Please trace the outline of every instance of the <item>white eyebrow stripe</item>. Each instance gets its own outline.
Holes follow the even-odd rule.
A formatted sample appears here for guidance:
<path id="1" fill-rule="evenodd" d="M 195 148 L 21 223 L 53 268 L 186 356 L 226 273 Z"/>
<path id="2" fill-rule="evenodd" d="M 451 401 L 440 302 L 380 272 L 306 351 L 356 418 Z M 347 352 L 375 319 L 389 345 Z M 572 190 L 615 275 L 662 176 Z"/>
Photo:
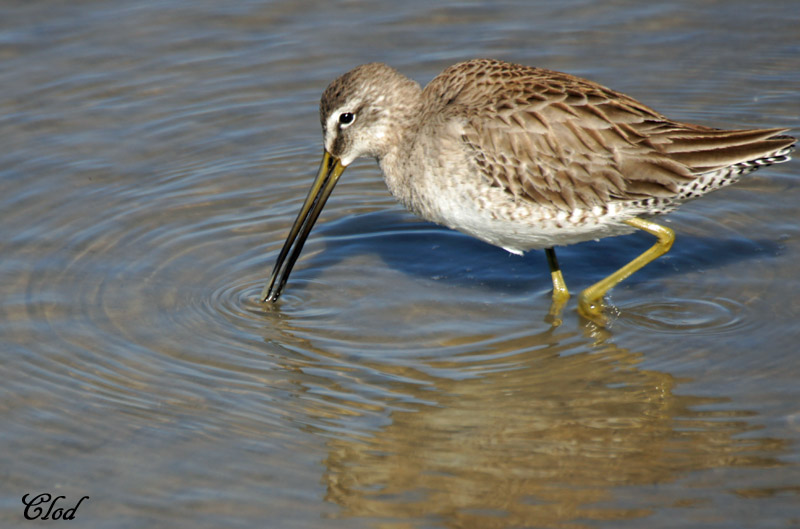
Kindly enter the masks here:
<path id="1" fill-rule="evenodd" d="M 325 148 L 329 153 L 332 149 L 337 136 L 338 126 L 338 122 L 340 114 L 346 112 L 352 112 L 352 109 L 358 108 L 361 104 L 361 100 L 349 101 L 348 104 L 338 107 L 329 114 L 326 124 L 326 129 L 324 134 L 325 142 Z"/>

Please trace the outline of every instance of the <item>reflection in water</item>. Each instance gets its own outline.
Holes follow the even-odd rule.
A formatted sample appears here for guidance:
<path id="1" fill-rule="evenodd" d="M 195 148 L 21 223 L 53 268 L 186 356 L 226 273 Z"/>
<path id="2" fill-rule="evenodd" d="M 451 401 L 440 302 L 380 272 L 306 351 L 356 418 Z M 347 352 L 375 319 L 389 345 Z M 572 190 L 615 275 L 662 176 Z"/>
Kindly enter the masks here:
<path id="1" fill-rule="evenodd" d="M 580 527 L 576 520 L 634 519 L 650 515 L 655 504 L 611 505 L 618 487 L 661 484 L 677 480 L 692 472 L 720 467 L 780 465 L 775 458 L 784 450 L 784 442 L 766 438 L 738 438 L 755 427 L 741 419 L 751 414 L 734 410 L 703 411 L 725 400 L 675 394 L 676 381 L 670 374 L 638 368 L 639 355 L 609 343 L 610 333 L 587 324 L 585 338 L 551 328 L 540 334 L 493 343 L 478 354 L 466 354 L 450 359 L 433 359 L 417 366 L 388 365 L 374 359 L 338 357 L 317 349 L 317 366 L 308 370 L 326 378 L 321 363 L 332 365 L 330 377 L 342 380 L 341 373 L 350 371 L 352 386 L 330 383 L 324 391 L 315 381 L 304 385 L 313 422 L 331 425 L 325 467 L 326 499 L 341 506 L 340 517 L 364 517 L 398 521 L 434 517 L 445 527 Z M 401 404 L 387 398 L 384 407 L 392 410 L 382 423 L 349 431 L 345 426 L 381 410 L 380 398 L 354 399 L 354 387 L 377 371 L 396 382 L 391 386 Z M 696 492 L 687 492 L 682 504 L 694 505 Z"/>

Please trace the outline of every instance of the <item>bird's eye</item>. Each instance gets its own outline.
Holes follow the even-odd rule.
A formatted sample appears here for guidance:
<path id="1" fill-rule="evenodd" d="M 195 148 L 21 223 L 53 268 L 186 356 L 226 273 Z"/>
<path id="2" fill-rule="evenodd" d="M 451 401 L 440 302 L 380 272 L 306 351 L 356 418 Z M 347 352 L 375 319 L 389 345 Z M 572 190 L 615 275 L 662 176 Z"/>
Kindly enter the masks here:
<path id="1" fill-rule="evenodd" d="M 347 125 L 351 124 L 354 120 L 355 119 L 355 115 L 353 113 L 349 112 L 345 112 L 339 115 L 339 123 L 342 125 Z"/>

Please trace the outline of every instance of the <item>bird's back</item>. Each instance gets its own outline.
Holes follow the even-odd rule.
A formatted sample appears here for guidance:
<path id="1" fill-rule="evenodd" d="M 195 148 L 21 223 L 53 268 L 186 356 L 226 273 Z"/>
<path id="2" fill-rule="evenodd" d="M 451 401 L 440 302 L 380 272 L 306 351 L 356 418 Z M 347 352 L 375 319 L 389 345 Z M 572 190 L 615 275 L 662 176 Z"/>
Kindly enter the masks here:
<path id="1" fill-rule="evenodd" d="M 763 166 L 787 161 L 796 139 L 784 134 L 788 129 L 722 130 L 674 121 L 628 96 L 587 80 L 559 72 L 490 60 L 479 59 L 454 65 L 435 78 L 424 90 L 427 118 L 433 121 L 459 120 L 462 124 L 464 147 L 481 174 L 495 186 L 505 189 L 514 199 L 532 202 L 540 206 L 568 211 L 606 206 L 612 203 L 634 203 L 654 207 L 671 205 L 696 197 L 733 182 L 740 176 Z"/>

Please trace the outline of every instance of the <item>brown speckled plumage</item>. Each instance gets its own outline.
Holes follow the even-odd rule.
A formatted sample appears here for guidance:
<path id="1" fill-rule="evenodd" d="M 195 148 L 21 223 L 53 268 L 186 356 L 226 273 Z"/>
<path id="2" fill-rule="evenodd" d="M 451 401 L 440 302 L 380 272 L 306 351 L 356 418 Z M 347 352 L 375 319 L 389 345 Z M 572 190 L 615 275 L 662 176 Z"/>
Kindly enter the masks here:
<path id="1" fill-rule="evenodd" d="M 446 70 L 425 89 L 426 101 L 435 98 L 453 109 L 448 113 L 466 118 L 464 139 L 482 173 L 494 183 L 521 198 L 567 210 L 604 205 L 610 202 L 650 198 L 679 199 L 682 189 L 701 174 L 724 169 L 737 164 L 769 157 L 792 144 L 795 139 L 780 135 L 785 129 L 725 131 L 673 121 L 629 97 L 589 81 L 558 72 L 488 60 L 477 60 L 456 65 Z"/>

